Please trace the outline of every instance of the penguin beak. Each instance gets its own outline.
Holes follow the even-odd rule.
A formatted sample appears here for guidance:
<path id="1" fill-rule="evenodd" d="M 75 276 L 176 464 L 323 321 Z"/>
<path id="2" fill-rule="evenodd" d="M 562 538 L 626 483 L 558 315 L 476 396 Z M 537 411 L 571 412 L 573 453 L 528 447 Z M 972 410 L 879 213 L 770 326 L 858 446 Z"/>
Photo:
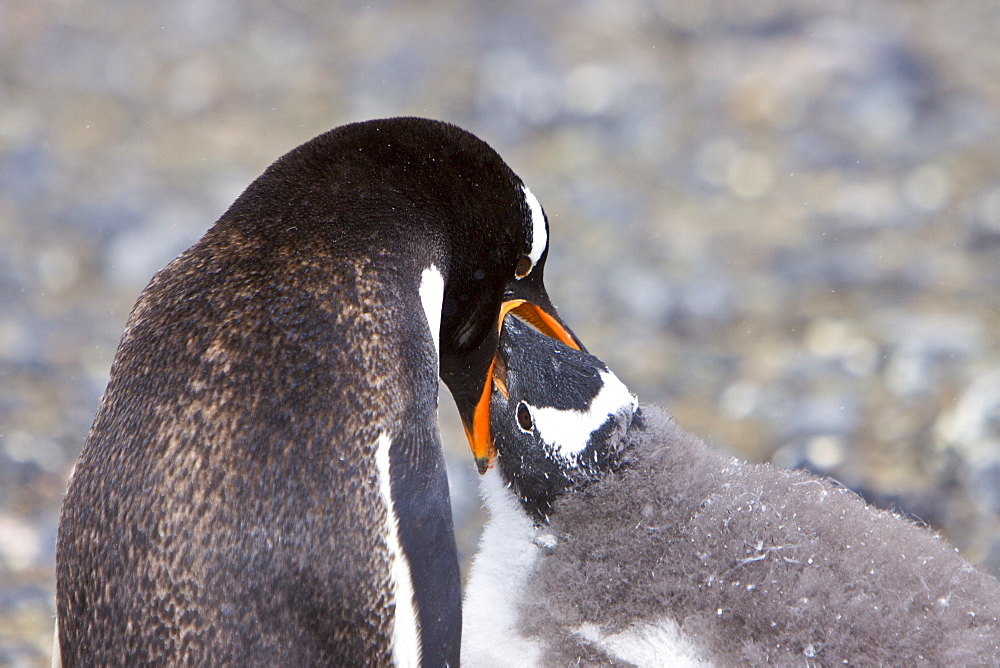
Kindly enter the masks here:
<path id="1" fill-rule="evenodd" d="M 490 426 L 490 403 L 496 359 L 496 354 L 489 365 L 480 397 L 474 408 L 471 427 L 463 420 L 465 429 L 479 473 L 483 474 L 491 467 L 495 452 Z M 548 336 L 559 340 L 578 351 L 584 349 L 573 333 L 552 313 L 538 305 L 523 299 L 510 299 L 502 303 L 497 324 L 498 337 L 507 313 L 513 313 L 529 323 Z"/>

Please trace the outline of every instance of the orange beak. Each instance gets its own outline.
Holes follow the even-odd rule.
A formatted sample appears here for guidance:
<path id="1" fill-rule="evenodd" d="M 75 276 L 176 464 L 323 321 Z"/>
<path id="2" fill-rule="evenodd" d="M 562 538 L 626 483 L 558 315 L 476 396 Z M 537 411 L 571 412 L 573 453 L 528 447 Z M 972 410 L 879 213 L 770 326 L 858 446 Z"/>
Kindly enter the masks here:
<path id="1" fill-rule="evenodd" d="M 492 465 L 495 453 L 490 427 L 490 401 L 493 383 L 494 367 L 496 363 L 495 358 L 490 363 L 482 392 L 474 410 L 471 431 L 468 425 L 463 424 L 479 472 L 483 475 Z M 580 350 L 580 346 L 568 329 L 555 318 L 536 305 L 522 299 L 513 299 L 502 303 L 498 320 L 498 334 L 502 329 L 503 323 L 507 314 L 512 312 L 531 324 L 546 335 L 559 340 L 575 349 Z"/>

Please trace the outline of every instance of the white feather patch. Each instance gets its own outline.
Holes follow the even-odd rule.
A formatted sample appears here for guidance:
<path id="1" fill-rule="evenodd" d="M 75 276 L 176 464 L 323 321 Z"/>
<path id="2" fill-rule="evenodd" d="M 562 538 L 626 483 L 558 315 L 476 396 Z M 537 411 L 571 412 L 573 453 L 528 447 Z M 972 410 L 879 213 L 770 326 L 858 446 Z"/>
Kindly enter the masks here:
<path id="1" fill-rule="evenodd" d="M 398 519 L 394 507 L 391 488 L 390 456 L 391 440 L 385 433 L 380 433 L 375 459 L 379 477 L 379 490 L 385 505 L 386 517 L 385 535 L 390 561 L 390 583 L 394 590 L 395 610 L 393 622 L 392 647 L 393 662 L 395 666 L 420 667 L 421 655 L 419 620 L 410 567 L 399 538 Z"/>
<path id="2" fill-rule="evenodd" d="M 493 468 L 480 478 L 480 491 L 489 514 L 469 576 L 463 607 L 462 664 L 479 667 L 504 666 L 536 666 L 540 663 L 541 649 L 537 643 L 522 636 L 519 629 L 520 607 L 525 587 L 533 572 L 540 549 L 534 537 L 538 531 L 513 494 L 505 485 L 497 470 Z"/>
<path id="3" fill-rule="evenodd" d="M 422 271 L 419 292 L 421 302 L 436 352 L 440 352 L 439 341 L 443 300 L 444 282 L 440 271 L 433 263 Z"/>
<path id="4" fill-rule="evenodd" d="M 552 448 L 555 454 L 569 461 L 584 451 L 593 432 L 602 426 L 608 418 L 628 406 L 633 412 L 638 406 L 638 399 L 611 371 L 600 371 L 603 386 L 586 411 L 564 410 L 551 407 L 535 407 L 527 404 L 541 440 Z"/>
<path id="5" fill-rule="evenodd" d="M 713 665 L 712 663 L 692 640 L 684 634 L 677 623 L 666 617 L 655 624 L 640 624 L 615 634 L 604 634 L 595 624 L 583 624 L 575 633 L 588 643 L 596 646 L 611 657 L 620 661 L 642 668 L 658 668 L 664 666 L 679 668 Z"/>
<path id="6" fill-rule="evenodd" d="M 532 238 L 531 245 L 527 254 L 532 262 L 532 266 L 538 263 L 547 246 L 547 232 L 544 214 L 541 206 L 538 200 L 526 186 L 522 186 L 523 192 L 531 214 L 532 230 Z"/>
<path id="7" fill-rule="evenodd" d="M 58 617 L 57 615 L 55 623 L 53 642 L 53 650 L 51 664 L 53 668 L 62 668 L 61 654 L 61 650 L 59 638 L 59 630 Z"/>

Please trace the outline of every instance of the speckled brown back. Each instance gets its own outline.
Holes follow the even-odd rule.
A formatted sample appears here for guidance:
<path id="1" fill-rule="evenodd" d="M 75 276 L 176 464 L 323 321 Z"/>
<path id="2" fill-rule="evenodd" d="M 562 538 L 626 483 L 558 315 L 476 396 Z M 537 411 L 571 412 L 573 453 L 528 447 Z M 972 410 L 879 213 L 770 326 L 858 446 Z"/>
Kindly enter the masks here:
<path id="1" fill-rule="evenodd" d="M 400 344 L 395 333 L 381 330 L 365 313 L 397 308 L 380 287 L 376 269 L 359 261 L 329 259 L 318 241 L 309 258 L 267 247 L 233 229 L 218 229 L 155 277 L 140 299 L 127 325 L 102 405 L 75 471 L 64 507 L 59 549 L 61 643 L 97 664 L 144 661 L 237 663 L 250 658 L 267 663 L 352 656 L 379 664 L 387 659 L 388 573 L 386 546 L 374 528 L 383 526 L 373 455 L 380 426 L 372 416 L 394 414 L 407 399 L 404 388 L 377 350 Z M 97 600 L 76 600 L 68 592 L 99 592 Z M 369 379 L 363 387 L 349 379 L 360 375 Z M 109 646 L 124 653 L 117 656 L 101 654 Z M 301 628 L 300 637 L 286 637 L 289 628 Z M 334 345 L 330 340 L 356 342 L 353 346 Z"/>

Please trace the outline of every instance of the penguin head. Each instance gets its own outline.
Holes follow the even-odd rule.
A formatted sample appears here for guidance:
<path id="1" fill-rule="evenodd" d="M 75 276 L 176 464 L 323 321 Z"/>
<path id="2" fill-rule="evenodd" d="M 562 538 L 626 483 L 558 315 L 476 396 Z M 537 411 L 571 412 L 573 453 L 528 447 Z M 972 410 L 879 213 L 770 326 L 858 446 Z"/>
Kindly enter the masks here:
<path id="1" fill-rule="evenodd" d="M 543 334 L 515 317 L 507 317 L 503 323 L 492 393 L 491 422 L 500 474 L 519 497 L 526 510 L 537 520 L 545 520 L 556 499 L 568 489 L 600 477 L 618 466 L 628 431 L 638 413 L 638 400 L 602 361 Z"/>
<path id="2" fill-rule="evenodd" d="M 421 301 L 428 294 L 426 305 L 440 297 L 440 323 L 427 321 L 439 347 L 440 375 L 453 394 L 481 473 L 494 456 L 489 417 L 491 376 L 503 315 L 512 310 L 536 325 L 540 331 L 578 349 L 583 347 L 559 318 L 544 288 L 543 276 L 548 250 L 548 222 L 538 200 L 491 147 L 469 132 L 443 122 L 419 118 L 391 118 L 343 125 L 311 140 L 280 158 L 240 196 L 220 222 L 268 231 L 270 244 L 292 246 L 290 255 L 303 253 L 301 237 L 307 236 L 364 260 L 398 263 L 391 270 L 420 288 Z"/>

